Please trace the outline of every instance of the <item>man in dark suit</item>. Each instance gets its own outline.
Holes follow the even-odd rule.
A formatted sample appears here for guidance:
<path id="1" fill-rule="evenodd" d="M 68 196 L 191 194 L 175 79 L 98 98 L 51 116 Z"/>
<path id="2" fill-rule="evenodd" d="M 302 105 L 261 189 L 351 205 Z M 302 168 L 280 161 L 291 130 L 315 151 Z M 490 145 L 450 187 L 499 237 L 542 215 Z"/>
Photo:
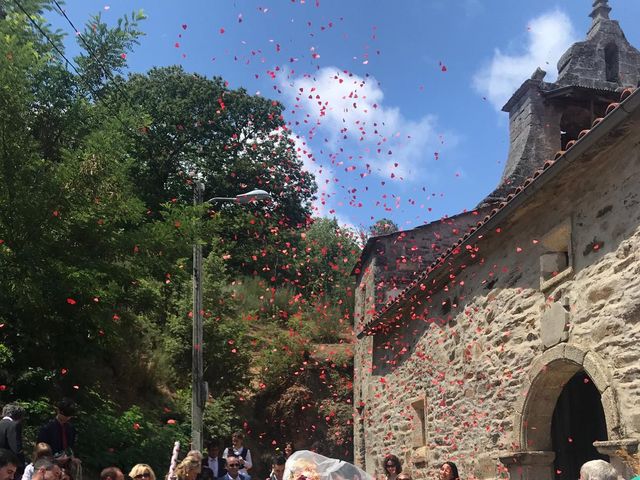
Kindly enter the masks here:
<path id="1" fill-rule="evenodd" d="M 2 411 L 2 420 L 0 420 L 0 448 L 10 450 L 17 456 L 19 463 L 17 466 L 19 474 L 23 470 L 25 457 L 23 451 L 22 438 L 22 423 L 25 413 L 24 409 L 18 405 L 14 404 L 6 404 Z"/>
<path id="2" fill-rule="evenodd" d="M 61 468 L 70 469 L 73 478 L 79 476 L 81 463 L 80 459 L 74 456 L 74 452 L 76 437 L 76 429 L 70 421 L 76 414 L 76 405 L 70 398 L 64 398 L 56 404 L 56 417 L 41 427 L 37 438 L 37 442 L 43 442 L 49 445 L 54 455 L 55 461 Z"/>
<path id="3" fill-rule="evenodd" d="M 64 398 L 56 406 L 56 417 L 41 427 L 37 437 L 37 442 L 43 442 L 49 444 L 55 457 L 72 457 L 76 438 L 76 431 L 74 426 L 69 422 L 76 413 L 76 407 L 72 399 Z"/>
<path id="4" fill-rule="evenodd" d="M 222 458 L 220 454 L 220 442 L 216 439 L 211 439 L 206 444 L 208 454 L 202 461 L 202 468 L 201 473 L 199 476 L 199 480 L 214 480 L 225 475 L 227 472 L 225 459 Z"/>
<path id="5" fill-rule="evenodd" d="M 218 480 L 248 480 L 250 478 L 238 472 L 242 466 L 240 458 L 234 455 L 228 455 L 226 461 L 226 465 L 227 473 L 224 475 L 218 478 Z"/>

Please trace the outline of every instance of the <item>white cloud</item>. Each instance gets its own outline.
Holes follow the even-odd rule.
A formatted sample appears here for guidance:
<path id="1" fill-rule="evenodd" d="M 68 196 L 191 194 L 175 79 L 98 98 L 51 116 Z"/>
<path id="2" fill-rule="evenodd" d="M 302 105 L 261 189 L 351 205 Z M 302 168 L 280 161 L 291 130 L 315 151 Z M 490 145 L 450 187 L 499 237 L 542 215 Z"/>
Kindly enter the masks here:
<path id="1" fill-rule="evenodd" d="M 529 22 L 526 43 L 523 53 L 509 55 L 497 49 L 491 62 L 474 76 L 474 87 L 493 104 L 496 109 L 501 109 L 518 87 L 539 67 L 547 72 L 546 81 L 553 81 L 557 76 L 556 64 L 560 57 L 576 39 L 575 29 L 566 13 L 557 9 L 533 19 Z"/>
<path id="2" fill-rule="evenodd" d="M 335 178 L 333 170 L 329 167 L 317 162 L 313 152 L 307 141 L 303 136 L 293 133 L 288 136 L 293 140 L 295 150 L 297 155 L 302 161 L 304 170 L 313 174 L 318 187 L 317 198 L 313 203 L 312 207 L 314 216 L 326 216 L 328 211 L 328 206 L 329 200 L 335 193 Z"/>
<path id="3" fill-rule="evenodd" d="M 304 137 L 294 133 L 290 133 L 289 138 L 293 140 L 295 150 L 297 155 L 302 161 L 304 170 L 314 174 L 318 188 L 317 197 L 312 206 L 313 216 L 320 217 L 335 218 L 340 226 L 352 234 L 357 241 L 361 241 L 358 235 L 359 230 L 353 222 L 346 216 L 330 208 L 331 198 L 335 195 L 336 191 L 335 173 L 332 168 L 323 165 L 316 160 L 313 151 Z"/>
<path id="4" fill-rule="evenodd" d="M 343 71 L 336 67 L 324 67 L 313 76 L 306 75 L 282 81 L 281 85 L 289 98 L 289 102 L 292 112 L 305 113 L 308 124 L 316 126 L 334 151 L 341 147 L 352 153 L 354 158 L 360 158 L 371 165 L 371 172 L 385 178 L 402 178 L 406 181 L 418 180 L 424 174 L 427 163 L 434 158 L 434 151 L 441 151 L 443 147 L 437 128 L 437 118 L 428 114 L 417 120 L 412 120 L 405 117 L 398 108 L 384 106 L 384 94 L 377 81 L 372 77 L 365 78 Z M 447 134 L 447 146 L 451 147 L 456 141 L 455 135 Z"/>

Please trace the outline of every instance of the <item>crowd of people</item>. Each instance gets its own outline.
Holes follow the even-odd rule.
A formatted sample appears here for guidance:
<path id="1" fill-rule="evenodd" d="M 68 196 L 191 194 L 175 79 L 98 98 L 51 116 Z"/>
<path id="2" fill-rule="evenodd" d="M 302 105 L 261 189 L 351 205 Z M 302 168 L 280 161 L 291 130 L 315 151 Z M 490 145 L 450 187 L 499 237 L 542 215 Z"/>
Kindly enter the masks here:
<path id="1" fill-rule="evenodd" d="M 580 470 L 580 475 L 579 480 L 621 480 L 622 478 L 614 467 L 608 462 L 599 459 L 589 461 L 583 464 Z M 396 455 L 390 454 L 384 457 L 383 466 L 384 469 L 383 480 L 412 480 L 411 475 L 403 471 L 401 463 L 399 459 Z M 438 475 L 438 480 L 461 480 L 457 465 L 453 462 L 447 461 L 439 464 Z M 631 478 L 631 480 L 640 480 L 640 475 Z"/>
<path id="2" fill-rule="evenodd" d="M 0 447 L 3 451 L 3 458 L 12 460 L 7 462 L 15 466 L 15 480 L 70 480 L 81 477 L 81 461 L 73 455 L 76 437 L 76 429 L 70 421 L 76 412 L 76 405 L 69 399 L 62 399 L 56 406 L 56 416 L 39 428 L 35 447 L 31 459 L 31 463 L 27 464 L 22 441 L 22 423 L 25 416 L 25 410 L 17 404 L 8 404 L 3 407 L 0 423 Z M 8 480 L 13 480 L 13 476 Z"/>
<path id="3" fill-rule="evenodd" d="M 0 423 L 0 480 L 82 480 L 82 462 L 73 454 L 76 440 L 76 431 L 70 420 L 76 415 L 76 406 L 70 399 L 63 399 L 57 404 L 55 417 L 40 427 L 30 463 L 27 464 L 22 442 L 22 422 L 25 416 L 25 410 L 17 404 L 8 404 L 3 407 Z M 211 439 L 206 443 L 206 454 L 193 449 L 179 462 L 174 457 L 169 473 L 161 478 L 168 480 L 251 480 L 250 471 L 253 467 L 251 452 L 245 445 L 245 436 L 241 430 L 231 436 L 231 445 L 222 450 L 219 440 Z M 295 453 L 292 442 L 287 442 L 282 452 L 275 455 L 271 461 L 271 472 L 267 480 L 285 480 L 287 470 L 291 480 L 372 480 L 370 475 L 343 461 L 327 458 L 313 452 L 304 451 Z M 592 460 L 584 464 L 580 470 L 580 480 L 617 480 L 621 478 L 615 468 L 605 460 Z M 400 459 L 394 454 L 385 455 L 382 463 L 383 469 L 377 480 L 412 480 L 411 474 L 403 469 Z M 142 463 L 132 466 L 127 476 L 129 480 L 156 480 L 156 475 L 150 465 Z M 455 462 L 447 461 L 439 465 L 437 473 L 438 480 L 462 480 Z M 125 473 L 114 465 L 101 470 L 100 480 L 125 480 Z M 640 480 L 639 475 L 631 480 Z M 298 469 L 301 473 L 294 473 Z"/>
<path id="4" fill-rule="evenodd" d="M 82 461 L 74 455 L 77 432 L 71 420 L 76 414 L 77 409 L 75 403 L 69 399 L 62 399 L 56 406 L 55 417 L 40 427 L 29 464 L 23 448 L 22 429 L 25 410 L 17 404 L 8 404 L 3 407 L 0 423 L 0 480 L 82 480 Z M 242 431 L 233 433 L 231 445 L 221 450 L 220 441 L 211 438 L 206 444 L 206 455 L 196 450 L 189 451 L 183 459 L 172 466 L 168 474 L 161 477 L 166 480 L 251 480 L 250 470 L 253 466 L 251 451 L 244 444 L 245 437 Z M 287 458 L 294 451 L 292 442 L 287 442 L 282 452 L 273 456 L 270 480 L 283 480 L 284 468 Z M 127 476 L 131 480 L 156 480 L 156 475 L 151 466 L 143 462 L 133 466 Z M 99 480 L 125 480 L 125 475 L 121 469 L 115 466 L 111 466 L 102 470 Z"/>

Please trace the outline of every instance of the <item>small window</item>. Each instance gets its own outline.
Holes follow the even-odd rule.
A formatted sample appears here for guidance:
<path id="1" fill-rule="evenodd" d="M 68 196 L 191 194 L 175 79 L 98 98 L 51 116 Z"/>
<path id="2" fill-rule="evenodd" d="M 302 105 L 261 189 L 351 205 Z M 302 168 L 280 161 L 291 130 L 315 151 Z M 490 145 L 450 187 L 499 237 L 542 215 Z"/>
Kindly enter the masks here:
<path id="1" fill-rule="evenodd" d="M 541 290 L 546 290 L 558 284 L 570 276 L 573 272 L 571 236 L 571 221 L 567 220 L 554 228 L 542 238 L 542 244 L 546 251 L 540 255 L 540 276 Z"/>
<path id="2" fill-rule="evenodd" d="M 414 448 L 418 448 L 426 446 L 427 435 L 426 426 L 426 401 L 425 397 L 421 397 L 421 398 L 412 402 L 411 404 L 413 411 L 413 444 Z"/>
<path id="3" fill-rule="evenodd" d="M 608 82 L 619 83 L 619 51 L 617 45 L 613 44 L 608 44 L 605 48 L 604 52 L 605 56 L 606 79 Z"/>

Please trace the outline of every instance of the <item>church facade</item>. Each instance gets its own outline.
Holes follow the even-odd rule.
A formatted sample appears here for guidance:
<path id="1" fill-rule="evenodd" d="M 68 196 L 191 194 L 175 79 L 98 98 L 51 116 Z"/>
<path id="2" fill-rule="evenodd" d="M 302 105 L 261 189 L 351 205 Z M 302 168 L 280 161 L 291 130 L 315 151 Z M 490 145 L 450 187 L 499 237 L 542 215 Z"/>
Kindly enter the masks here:
<path id="1" fill-rule="evenodd" d="M 610 461 L 624 478 L 631 478 L 640 437 L 640 96 L 640 52 L 628 43 L 606 0 L 595 0 L 591 15 L 593 23 L 585 41 L 574 44 L 559 61 L 557 81 L 549 83 L 540 69 L 524 82 L 504 107 L 510 118 L 510 155 L 499 186 L 473 210 L 418 228 L 369 239 L 356 269 L 354 407 L 355 462 L 370 473 L 381 473 L 383 456 L 395 453 L 416 479 L 429 478 L 442 461 L 456 461 L 464 479 L 578 479 L 580 464 L 599 457 Z"/>

